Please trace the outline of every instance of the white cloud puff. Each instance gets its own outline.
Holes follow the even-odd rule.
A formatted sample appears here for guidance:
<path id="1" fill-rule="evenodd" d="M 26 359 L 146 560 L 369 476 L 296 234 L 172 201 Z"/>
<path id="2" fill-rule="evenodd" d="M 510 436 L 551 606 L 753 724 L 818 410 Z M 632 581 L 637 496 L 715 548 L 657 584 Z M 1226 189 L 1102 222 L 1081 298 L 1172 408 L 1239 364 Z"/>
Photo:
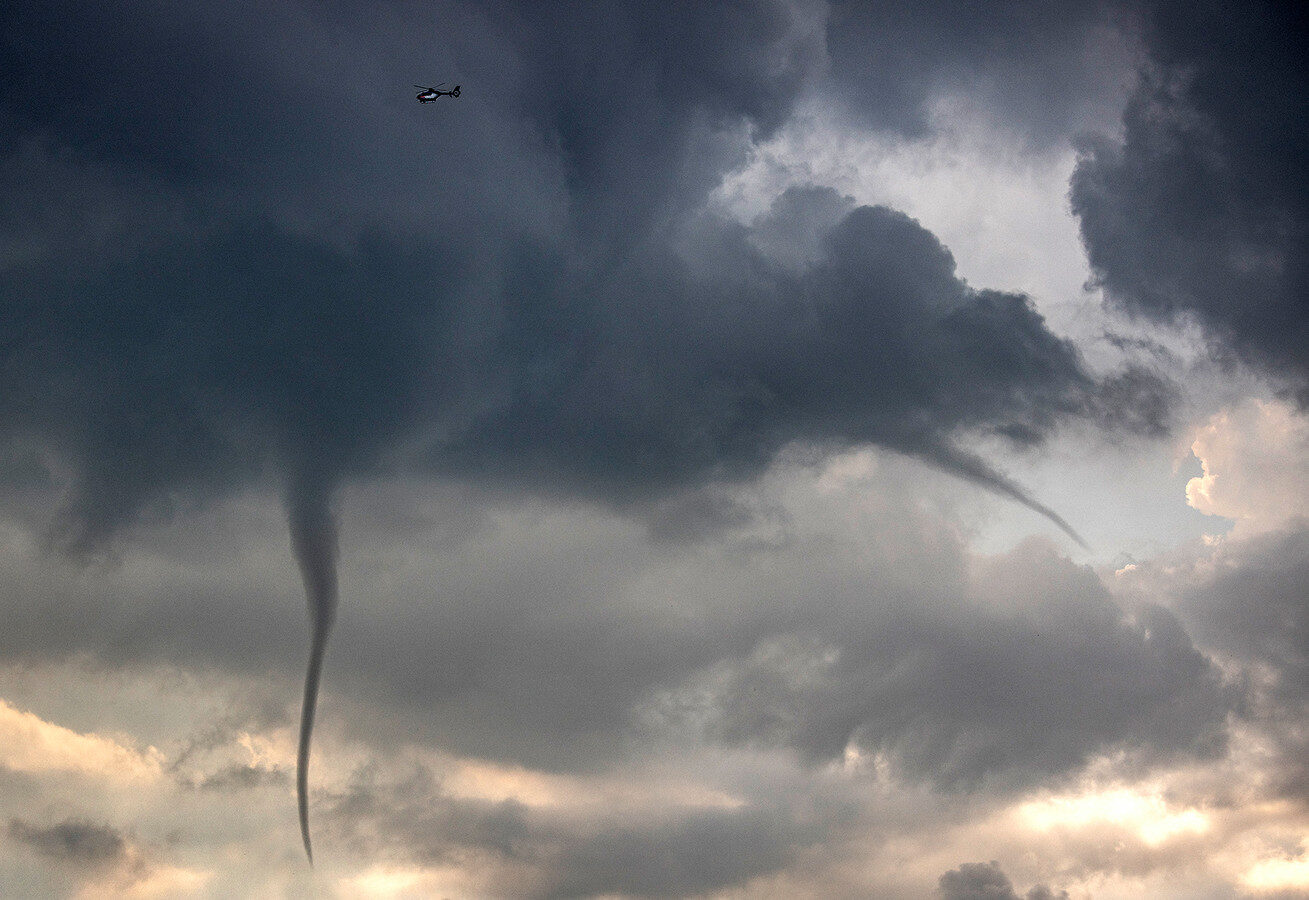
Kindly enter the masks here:
<path id="1" fill-rule="evenodd" d="M 1191 449 L 1203 467 L 1203 474 L 1187 482 L 1186 493 L 1189 505 L 1202 513 L 1234 519 L 1242 533 L 1262 532 L 1278 527 L 1289 520 L 1309 513 L 1309 421 L 1291 405 L 1275 401 L 1254 400 L 1220 411 L 1195 433 Z"/>

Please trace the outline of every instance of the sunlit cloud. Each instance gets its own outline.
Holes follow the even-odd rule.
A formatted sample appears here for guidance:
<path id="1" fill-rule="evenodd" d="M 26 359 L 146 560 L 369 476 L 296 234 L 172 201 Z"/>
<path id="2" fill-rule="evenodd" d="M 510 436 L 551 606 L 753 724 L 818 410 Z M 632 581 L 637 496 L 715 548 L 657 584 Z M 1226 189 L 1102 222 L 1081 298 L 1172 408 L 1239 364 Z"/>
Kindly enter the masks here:
<path id="1" fill-rule="evenodd" d="M 442 787 L 450 796 L 494 802 L 513 801 L 527 806 L 544 807 L 575 807 L 596 806 L 637 809 L 664 806 L 720 808 L 739 808 L 743 801 L 720 791 L 699 785 L 689 778 L 646 777 L 641 779 L 606 777 L 582 777 L 553 774 L 477 760 L 462 760 L 453 764 L 443 775 Z"/>
<path id="2" fill-rule="evenodd" d="M 398 900 L 402 898 L 418 898 L 466 895 L 472 886 L 467 877 L 467 873 L 454 866 L 441 868 L 409 867 L 379 865 L 368 869 L 356 875 L 340 879 L 338 895 L 344 898 L 352 897 L 367 898 L 371 900 Z"/>
<path id="3" fill-rule="evenodd" d="M 247 752 L 249 765 L 273 768 L 291 766 L 295 760 L 295 748 L 293 736 L 285 729 L 269 734 L 259 734 L 242 731 L 237 734 L 235 742 Z"/>
<path id="4" fill-rule="evenodd" d="M 147 781 L 159 778 L 163 772 L 164 756 L 157 748 L 149 747 L 143 751 L 127 746 L 112 738 L 94 734 L 83 734 L 44 720 L 33 713 L 17 709 L 0 698 L 0 764 L 13 770 L 29 772 L 68 771 L 116 781 Z"/>
<path id="5" fill-rule="evenodd" d="M 1296 858 L 1269 859 L 1260 861 L 1250 868 L 1241 878 L 1241 883 L 1245 888 L 1257 892 L 1309 891 L 1309 855 Z"/>
<path id="6" fill-rule="evenodd" d="M 134 898 L 142 900 L 196 896 L 216 877 L 214 872 L 178 866 L 152 866 L 139 873 L 132 872 L 86 886 L 76 894 L 77 900 L 102 900 L 107 897 Z"/>
<path id="7" fill-rule="evenodd" d="M 1240 406 L 1219 411 L 1195 432 L 1190 449 L 1202 467 L 1202 474 L 1189 480 L 1185 488 L 1188 505 L 1203 513 L 1237 520 L 1239 531 L 1250 532 L 1275 528 L 1292 518 L 1309 514 L 1309 499 L 1302 487 L 1309 479 L 1309 420 L 1286 402 L 1255 400 Z"/>
<path id="8" fill-rule="evenodd" d="M 1080 793 L 1052 796 L 1023 803 L 1016 810 L 1017 817 L 1029 827 L 1039 831 L 1046 831 L 1058 828 L 1074 829 L 1112 825 L 1134 834 L 1148 846 L 1157 846 L 1180 834 L 1202 834 L 1210 828 L 1210 817 L 1199 808 L 1171 805 L 1159 791 L 1117 787 L 1103 790 L 1095 789 Z"/>

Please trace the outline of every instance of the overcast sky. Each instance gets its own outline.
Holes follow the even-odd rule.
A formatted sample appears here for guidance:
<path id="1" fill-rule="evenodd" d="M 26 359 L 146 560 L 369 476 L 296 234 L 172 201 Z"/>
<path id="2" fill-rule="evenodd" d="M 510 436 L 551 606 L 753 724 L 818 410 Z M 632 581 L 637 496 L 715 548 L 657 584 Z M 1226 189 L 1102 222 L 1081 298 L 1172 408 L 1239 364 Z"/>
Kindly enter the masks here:
<path id="1" fill-rule="evenodd" d="M 1199 898 L 1309 897 L 1309 45 L 1294 4 L 1092 0 L 960 2 L 167 2 L 9 2 L 0 13 L 0 804 L 0 894 L 28 897 L 574 897 Z M 312 868 L 297 815 L 297 759 L 310 648 L 325 652 L 306 782 Z M 462 94 L 419 105 L 413 85 L 439 82 Z"/>

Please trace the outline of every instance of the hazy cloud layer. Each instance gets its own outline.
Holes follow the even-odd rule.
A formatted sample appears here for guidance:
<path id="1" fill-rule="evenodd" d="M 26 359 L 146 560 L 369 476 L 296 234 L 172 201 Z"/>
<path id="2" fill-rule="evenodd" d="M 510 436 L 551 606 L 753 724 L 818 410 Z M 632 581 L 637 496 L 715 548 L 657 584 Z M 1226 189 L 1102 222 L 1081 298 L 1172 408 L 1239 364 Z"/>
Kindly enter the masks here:
<path id="1" fill-rule="evenodd" d="M 644 529 L 591 508 L 487 507 L 480 524 L 446 538 L 417 524 L 456 500 L 468 509 L 478 498 L 357 492 L 342 528 L 364 547 L 343 557 L 343 589 L 367 602 L 344 605 L 329 669 L 329 688 L 360 707 L 350 718 L 372 739 L 436 741 L 456 752 L 553 769 L 588 771 L 614 764 L 634 735 L 643 740 L 786 748 L 816 765 L 840 758 L 848 745 L 886 755 L 902 777 L 954 792 L 993 784 L 1013 787 L 1076 768 L 1092 755 L 1123 745 L 1163 757 L 1220 753 L 1224 716 L 1237 700 L 1166 609 L 1123 609 L 1092 574 L 1036 543 L 984 564 L 972 560 L 948 525 L 915 509 L 910 498 L 874 500 L 915 470 L 903 461 L 875 481 L 807 507 L 785 502 L 784 484 L 735 501 L 756 513 L 713 539 L 651 545 Z M 88 590 L 73 570 L 16 565 L 8 577 L 21 601 L 6 607 L 5 654 L 34 661 L 83 653 L 120 665 L 171 662 L 293 677 L 303 658 L 302 610 L 287 572 L 276 578 L 278 521 L 227 511 L 250 532 L 235 546 L 205 538 L 210 553 L 232 559 L 232 566 L 188 573 L 187 546 L 158 546 L 165 533 L 139 533 L 155 553 Z M 197 535 L 240 534 L 233 522 L 215 512 Z M 826 516 L 864 522 L 858 542 L 824 524 Z M 232 731 L 227 727 L 188 742 L 190 756 Z M 95 616 L 95 630 L 69 627 L 82 616 Z M 35 600 L 57 597 L 58 617 Z M 368 587 L 384 570 L 387 590 Z M 770 525 L 770 509 L 791 509 Z M 404 522 L 407 542 L 389 532 Z"/>

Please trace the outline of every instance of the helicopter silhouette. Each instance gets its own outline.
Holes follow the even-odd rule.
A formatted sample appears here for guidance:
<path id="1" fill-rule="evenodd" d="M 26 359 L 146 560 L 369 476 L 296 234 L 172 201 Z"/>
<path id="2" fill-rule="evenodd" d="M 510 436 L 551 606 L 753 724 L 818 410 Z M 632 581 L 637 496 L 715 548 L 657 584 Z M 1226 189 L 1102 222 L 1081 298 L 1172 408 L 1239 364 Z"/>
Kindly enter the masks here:
<path id="1" fill-rule="evenodd" d="M 448 96 L 454 98 L 458 98 L 460 94 L 460 86 L 456 85 L 452 90 L 444 91 L 439 88 L 446 83 L 443 82 L 434 87 L 427 87 L 415 84 L 414 87 L 420 88 L 421 92 L 415 98 L 421 103 L 431 102 L 438 99 L 443 96 Z"/>

